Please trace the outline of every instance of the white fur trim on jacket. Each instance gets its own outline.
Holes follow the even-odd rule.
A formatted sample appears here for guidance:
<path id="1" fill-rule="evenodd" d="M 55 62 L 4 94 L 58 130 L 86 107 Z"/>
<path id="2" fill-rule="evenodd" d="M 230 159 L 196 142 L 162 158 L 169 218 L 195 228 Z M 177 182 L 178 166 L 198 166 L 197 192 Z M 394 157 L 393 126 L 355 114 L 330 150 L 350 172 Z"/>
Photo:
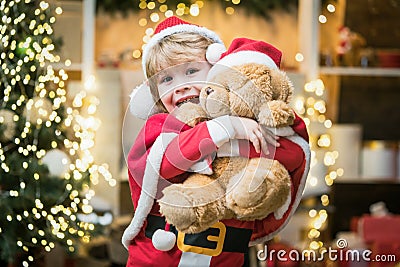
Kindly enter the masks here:
<path id="1" fill-rule="evenodd" d="M 208 121 L 206 121 L 207 127 L 208 130 L 211 138 L 217 147 L 220 147 L 232 139 L 235 135 L 235 131 L 234 129 L 230 118 L 229 115 L 223 115 L 225 116 L 218 117 Z"/>
<path id="2" fill-rule="evenodd" d="M 285 203 L 279 208 L 275 211 L 274 212 L 274 216 L 276 220 L 282 219 L 285 213 L 289 208 L 291 201 L 291 194 L 289 191 L 288 197 L 286 199 Z M 289 185 L 290 187 L 290 182 Z"/>
<path id="3" fill-rule="evenodd" d="M 160 167 L 164 153 L 168 145 L 177 135 L 176 133 L 162 133 L 155 141 L 150 151 L 146 161 L 146 165 L 143 178 L 142 188 L 136 209 L 133 217 L 129 225 L 125 230 L 122 237 L 122 243 L 127 250 L 130 243 L 136 236 L 142 228 L 153 205 L 157 191 Z"/>
<path id="4" fill-rule="evenodd" d="M 296 134 L 297 135 L 286 137 L 291 141 L 300 146 L 304 153 L 305 159 L 305 168 L 300 181 L 298 190 L 294 200 L 293 205 L 289 214 L 287 218 L 283 224 L 276 230 L 263 237 L 257 239 L 249 242 L 249 247 L 269 240 L 282 230 L 287 224 L 292 216 L 295 212 L 301 200 L 304 189 L 309 171 L 310 167 L 311 152 L 309 144 L 306 140 Z"/>
<path id="5" fill-rule="evenodd" d="M 219 36 L 214 32 L 204 27 L 199 26 L 192 24 L 177 24 L 179 25 L 172 26 L 165 29 L 154 35 L 143 49 L 142 62 L 142 67 L 145 75 L 147 78 L 146 72 L 146 68 L 145 63 L 147 60 L 150 49 L 155 45 L 162 39 L 167 36 L 177 33 L 184 32 L 188 32 L 197 33 L 214 41 L 214 42 L 223 44 L 223 43 Z"/>

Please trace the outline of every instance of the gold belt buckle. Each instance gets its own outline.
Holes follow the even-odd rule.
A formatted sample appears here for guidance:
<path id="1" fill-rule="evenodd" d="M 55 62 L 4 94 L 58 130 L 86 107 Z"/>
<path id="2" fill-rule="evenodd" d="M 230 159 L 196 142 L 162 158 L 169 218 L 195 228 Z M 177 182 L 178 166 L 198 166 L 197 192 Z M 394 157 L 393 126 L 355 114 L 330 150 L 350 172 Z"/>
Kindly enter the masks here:
<path id="1" fill-rule="evenodd" d="M 178 231 L 177 240 L 177 245 L 180 250 L 184 252 L 190 252 L 212 256 L 218 256 L 222 251 L 226 233 L 226 227 L 223 223 L 219 222 L 218 222 L 213 225 L 209 228 L 215 228 L 219 229 L 219 232 L 218 236 L 210 235 L 207 236 L 207 240 L 210 241 L 215 242 L 217 243 L 216 248 L 212 249 L 198 246 L 189 245 L 184 243 L 185 233 L 179 232 Z"/>

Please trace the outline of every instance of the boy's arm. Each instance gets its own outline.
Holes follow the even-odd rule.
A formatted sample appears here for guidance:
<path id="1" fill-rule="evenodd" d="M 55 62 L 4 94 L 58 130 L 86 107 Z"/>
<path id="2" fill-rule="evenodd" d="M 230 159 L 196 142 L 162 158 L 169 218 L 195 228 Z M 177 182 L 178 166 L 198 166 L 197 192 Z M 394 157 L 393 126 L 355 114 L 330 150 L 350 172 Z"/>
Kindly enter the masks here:
<path id="1" fill-rule="evenodd" d="M 178 133 L 179 135 L 173 139 L 166 149 L 161 163 L 160 174 L 164 179 L 169 179 L 185 172 L 195 163 L 207 156 L 215 152 L 219 146 L 228 141 L 235 136 L 228 117 L 224 117 L 201 123 L 192 128 L 176 119 L 175 117 L 167 114 L 157 114 L 148 119 L 139 134 L 128 156 L 128 167 L 133 177 L 140 180 L 143 175 L 148 153 L 154 142 L 161 133 L 170 132 Z"/>
<path id="2" fill-rule="evenodd" d="M 234 131 L 232 127 L 228 116 L 222 117 L 198 124 L 194 127 L 181 132 L 169 145 L 164 155 L 161 166 L 160 171 L 161 176 L 166 179 L 174 177 L 185 172 L 197 162 L 216 152 L 220 146 L 234 137 Z"/>
<path id="3" fill-rule="evenodd" d="M 257 136 L 258 124 L 254 121 L 249 119 L 236 117 L 226 116 L 219 117 L 209 121 L 201 123 L 192 128 L 169 114 L 158 114 L 149 118 L 136 140 L 128 156 L 128 166 L 133 176 L 138 178 L 143 177 L 144 168 L 146 165 L 147 155 L 149 150 L 158 136 L 162 133 L 171 132 L 179 134 L 168 146 L 163 155 L 160 171 L 160 175 L 165 179 L 169 179 L 185 172 L 195 163 L 216 152 L 219 147 L 230 140 L 235 138 L 249 140 L 254 143 L 259 144 L 264 143 L 258 149 L 262 148 L 267 143 Z"/>

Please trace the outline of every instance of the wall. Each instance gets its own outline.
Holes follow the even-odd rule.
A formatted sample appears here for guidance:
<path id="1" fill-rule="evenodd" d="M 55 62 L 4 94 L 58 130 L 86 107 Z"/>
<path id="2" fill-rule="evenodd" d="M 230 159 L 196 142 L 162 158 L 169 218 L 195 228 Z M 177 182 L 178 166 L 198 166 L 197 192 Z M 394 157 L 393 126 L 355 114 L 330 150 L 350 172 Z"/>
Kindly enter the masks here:
<path id="1" fill-rule="evenodd" d="M 204 7 L 200 10 L 200 15 L 197 17 L 184 16 L 183 19 L 206 27 L 213 30 L 219 34 L 222 39 L 227 45 L 236 37 L 247 37 L 266 41 L 276 46 L 283 51 L 283 64 L 288 67 L 292 68 L 298 66 L 294 58 L 297 51 L 297 9 L 290 13 L 282 11 L 274 11 L 271 15 L 271 19 L 268 20 L 253 16 L 248 16 L 245 10 L 235 8 L 234 15 L 227 15 L 223 9 L 216 3 L 206 3 Z M 102 55 L 107 54 L 115 58 L 121 53 L 128 50 L 136 49 L 140 49 L 143 43 L 142 39 L 145 34 L 145 29 L 149 27 L 154 27 L 157 23 L 151 23 L 144 27 L 139 26 L 138 22 L 140 18 L 145 17 L 146 13 L 132 13 L 126 17 L 119 15 L 112 16 L 103 14 L 98 15 L 96 23 L 96 50 L 95 54 L 97 59 Z M 137 68 L 141 66 L 137 64 L 132 67 Z"/>

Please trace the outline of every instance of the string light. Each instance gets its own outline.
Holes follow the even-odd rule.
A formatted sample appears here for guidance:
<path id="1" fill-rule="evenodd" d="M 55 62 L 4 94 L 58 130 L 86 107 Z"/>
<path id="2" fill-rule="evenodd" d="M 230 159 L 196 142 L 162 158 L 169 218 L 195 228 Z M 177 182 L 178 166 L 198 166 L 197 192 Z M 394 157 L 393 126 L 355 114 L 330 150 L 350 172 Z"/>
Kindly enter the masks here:
<path id="1" fill-rule="evenodd" d="M 338 151 L 329 151 L 331 144 L 331 137 L 327 130 L 332 127 L 332 121 L 326 118 L 325 87 L 323 81 L 319 79 L 307 82 L 304 86 L 304 94 L 296 99 L 294 99 L 294 109 L 303 116 L 306 124 L 309 129 L 310 137 L 311 156 L 310 173 L 307 183 L 311 189 L 322 186 L 331 187 L 336 179 L 344 174 L 344 169 L 331 170 L 332 167 L 339 156 Z M 321 236 L 321 232 L 325 230 L 328 218 L 328 211 L 324 208 L 329 206 L 330 200 L 327 194 L 320 195 L 320 205 L 315 205 L 321 210 L 317 211 L 314 207 L 309 210 L 309 215 L 310 223 L 307 236 L 308 249 L 322 255 L 326 249 L 323 242 L 320 240 Z M 328 19 L 325 15 L 321 14 L 318 19 L 321 24 L 327 23 Z M 334 13 L 336 9 L 333 4 L 329 4 L 325 7 L 330 13 Z M 298 53 L 295 57 L 296 61 L 300 62 L 304 61 L 304 56 Z M 313 169 L 321 170 L 313 173 Z"/>
<path id="2" fill-rule="evenodd" d="M 167 18 L 173 16 L 174 14 L 178 16 L 189 15 L 196 17 L 200 15 L 201 9 L 204 5 L 204 1 L 196 1 L 188 6 L 184 2 L 179 3 L 175 6 L 170 6 L 166 0 L 148 1 L 144 0 L 140 0 L 138 5 L 139 9 L 143 10 L 147 13 L 145 18 L 140 18 L 138 21 L 139 26 L 144 27 L 148 27 L 145 29 L 145 33 L 142 39 L 144 44 L 141 46 L 141 50 L 143 50 L 145 46 L 149 41 L 154 31 L 153 28 L 163 17 Z M 142 56 L 142 52 L 138 49 L 134 49 L 132 52 L 132 59 L 138 59 Z M 229 7 L 226 11 L 228 15 L 234 13 L 233 7 Z M 240 0 L 232 0 L 232 3 L 236 5 L 240 3 Z M 149 24 L 154 24 L 152 25 L 149 28 Z M 148 30 L 152 30 L 151 34 Z"/>
<path id="3" fill-rule="evenodd" d="M 323 24 L 327 22 L 327 20 L 326 16 L 322 15 L 320 15 L 319 18 L 319 22 Z"/>
<path id="4" fill-rule="evenodd" d="M 332 13 L 334 13 L 336 11 L 336 7 L 332 4 L 328 4 L 327 6 L 327 10 Z"/>

